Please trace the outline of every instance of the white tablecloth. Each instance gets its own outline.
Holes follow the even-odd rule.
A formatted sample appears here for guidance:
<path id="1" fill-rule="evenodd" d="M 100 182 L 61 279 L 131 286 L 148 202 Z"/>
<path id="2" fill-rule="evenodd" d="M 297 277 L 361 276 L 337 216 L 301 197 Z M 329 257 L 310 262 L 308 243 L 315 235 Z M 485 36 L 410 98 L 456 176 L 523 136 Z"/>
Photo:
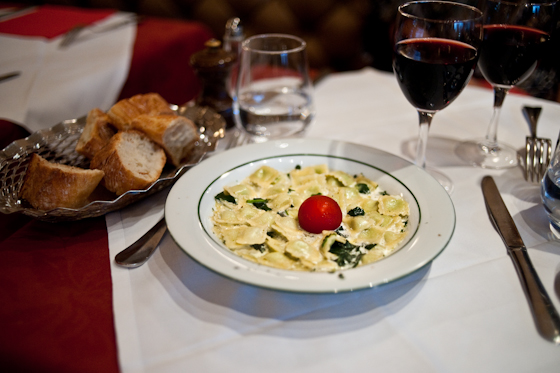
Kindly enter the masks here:
<path id="1" fill-rule="evenodd" d="M 213 372 L 232 371 L 255 372 L 407 372 L 557 372 L 560 365 L 560 348 L 544 340 L 537 334 L 528 305 L 512 263 L 500 238 L 488 219 L 479 183 L 484 175 L 493 176 L 529 250 L 529 254 L 556 307 L 560 310 L 560 302 L 552 290 L 553 277 L 560 269 L 560 243 L 552 239 L 540 200 L 538 185 L 525 182 L 520 169 L 484 170 L 468 166 L 454 155 L 454 147 L 461 141 L 484 135 L 491 115 L 493 98 L 490 90 L 468 86 L 458 99 L 435 117 L 428 142 L 428 164 L 437 167 L 453 179 L 455 189 L 451 196 L 456 210 L 457 222 L 455 233 L 448 246 L 430 265 L 403 279 L 376 288 L 341 294 L 298 294 L 273 291 L 242 284 L 222 277 L 194 262 L 166 234 L 158 250 L 146 265 L 130 270 L 112 264 L 114 308 L 120 366 L 124 372 Z M 404 97 L 393 75 L 366 69 L 361 71 L 330 75 L 316 87 L 317 118 L 304 136 L 339 140 L 369 145 L 412 160 L 418 128 L 416 112 Z M 558 139 L 560 104 L 510 94 L 506 99 L 499 129 L 499 139 L 521 149 L 529 132 L 520 109 L 524 104 L 543 105 L 538 136 Z M 166 192 L 107 216 L 111 258 L 138 238 L 162 216 Z"/>
<path id="2" fill-rule="evenodd" d="M 98 107 L 106 111 L 116 101 L 128 74 L 136 33 L 136 23 L 131 23 L 110 31 L 94 34 L 92 30 L 101 30 L 130 18 L 131 14 L 119 12 L 106 18 L 85 30 L 78 40 L 64 49 L 59 46 L 65 35 L 50 39 L 39 37 L 18 36 L 7 34 L 0 34 L 0 75 L 20 71 L 20 76 L 0 83 L 0 118 L 11 120 L 22 125 L 31 132 L 49 128 L 64 120 L 76 118 L 86 115 L 91 108 Z"/>

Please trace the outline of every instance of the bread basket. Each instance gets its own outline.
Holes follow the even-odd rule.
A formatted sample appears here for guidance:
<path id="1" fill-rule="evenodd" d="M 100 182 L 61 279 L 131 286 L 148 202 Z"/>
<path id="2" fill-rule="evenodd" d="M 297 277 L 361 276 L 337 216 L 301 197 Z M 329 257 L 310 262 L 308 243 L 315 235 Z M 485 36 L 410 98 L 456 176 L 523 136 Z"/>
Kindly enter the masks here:
<path id="1" fill-rule="evenodd" d="M 226 122 L 220 115 L 210 108 L 190 104 L 180 107 L 172 105 L 173 109 L 179 114 L 191 119 L 197 126 L 199 131 L 199 139 L 196 144 L 195 150 L 189 159 L 180 167 L 166 166 L 159 179 L 143 190 L 131 190 L 121 195 L 117 196 L 101 187 L 94 192 L 92 201 L 80 209 L 58 208 L 46 211 L 35 209 L 19 197 L 20 192 L 31 154 L 36 153 L 50 161 L 85 168 L 89 167 L 89 160 L 74 151 L 77 142 L 85 125 L 86 116 L 76 119 L 66 120 L 48 129 L 36 132 L 26 138 L 15 141 L 0 152 L 0 212 L 5 214 L 20 213 L 45 221 L 55 222 L 77 220 L 100 216 L 124 207 L 172 185 L 182 174 L 202 160 L 206 154 L 215 150 L 218 140 L 224 137 Z"/>

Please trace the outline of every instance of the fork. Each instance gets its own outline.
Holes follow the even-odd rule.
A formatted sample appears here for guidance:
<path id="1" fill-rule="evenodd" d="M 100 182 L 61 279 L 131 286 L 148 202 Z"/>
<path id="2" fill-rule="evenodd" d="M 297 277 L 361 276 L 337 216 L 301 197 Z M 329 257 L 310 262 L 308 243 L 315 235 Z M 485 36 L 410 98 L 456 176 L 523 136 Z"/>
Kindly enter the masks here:
<path id="1" fill-rule="evenodd" d="M 527 181 L 534 182 L 540 182 L 542 179 L 545 173 L 551 158 L 552 150 L 551 139 L 538 138 L 536 134 L 537 124 L 542 108 L 540 107 L 532 107 L 524 106 L 522 110 L 525 117 L 529 125 L 531 136 L 527 136 L 525 150 L 526 150 L 524 176 Z"/>

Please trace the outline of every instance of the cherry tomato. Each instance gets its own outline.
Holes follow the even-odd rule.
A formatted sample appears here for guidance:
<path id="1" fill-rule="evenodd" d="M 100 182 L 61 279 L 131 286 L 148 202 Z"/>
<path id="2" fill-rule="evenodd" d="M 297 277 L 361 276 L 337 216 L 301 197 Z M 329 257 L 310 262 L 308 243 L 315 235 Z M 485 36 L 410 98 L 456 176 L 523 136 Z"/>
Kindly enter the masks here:
<path id="1" fill-rule="evenodd" d="M 339 227 L 342 221 L 342 212 L 336 201 L 327 196 L 320 195 L 316 195 L 310 197 L 303 202 L 299 209 L 298 218 L 301 228 L 311 233 L 320 233 L 324 230 L 334 230 Z"/>

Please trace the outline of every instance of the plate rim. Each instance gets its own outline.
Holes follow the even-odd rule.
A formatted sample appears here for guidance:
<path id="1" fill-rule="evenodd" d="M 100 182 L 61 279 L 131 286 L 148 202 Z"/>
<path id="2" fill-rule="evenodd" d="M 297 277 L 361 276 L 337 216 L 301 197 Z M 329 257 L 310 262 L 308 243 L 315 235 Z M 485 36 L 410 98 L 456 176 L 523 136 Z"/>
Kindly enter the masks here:
<path id="1" fill-rule="evenodd" d="M 381 261 L 386 260 L 409 245 L 412 240 L 426 228 L 422 228 L 423 219 L 422 204 L 411 186 L 397 176 L 372 162 L 350 156 L 347 151 L 341 154 L 325 151 L 316 151 L 316 147 L 323 149 L 331 149 L 332 145 L 339 147 L 357 147 L 368 154 L 387 157 L 397 163 L 407 165 L 435 183 L 438 183 L 423 170 L 403 158 L 376 148 L 344 141 L 303 138 L 290 139 L 274 140 L 265 143 L 248 145 L 243 147 L 231 149 L 216 155 L 198 165 L 182 176 L 171 189 L 165 204 L 165 214 L 170 235 L 182 251 L 199 264 L 222 276 L 238 282 L 268 289 L 301 293 L 335 293 L 375 287 L 404 278 L 426 266 L 438 257 L 448 245 L 454 233 L 456 224 L 456 213 L 451 199 L 445 190 L 440 186 L 437 194 L 445 196 L 451 223 L 446 229 L 448 234 L 443 242 L 424 259 L 384 280 L 348 286 L 344 281 L 339 281 L 338 286 L 329 285 L 324 287 L 284 284 L 265 284 L 240 276 L 236 272 L 226 271 L 213 267 L 190 249 L 185 248 L 174 220 L 171 204 L 182 185 L 196 174 L 201 173 L 210 161 L 221 163 L 221 166 L 230 165 L 226 170 L 219 170 L 203 181 L 194 193 L 195 197 L 189 199 L 189 209 L 196 205 L 195 219 L 187 218 L 196 224 L 196 234 L 202 235 L 197 239 L 216 250 L 223 250 L 220 254 L 228 260 L 251 266 L 257 266 L 262 272 L 279 273 L 292 277 L 318 276 L 348 274 L 348 270 L 331 273 L 315 273 L 276 269 L 248 261 L 231 252 L 215 241 L 203 225 L 200 206 L 208 189 L 225 174 L 253 163 L 276 158 L 299 156 L 329 157 L 357 163 L 361 166 L 375 169 L 393 179 L 410 193 L 418 207 L 418 225 L 415 231 L 398 250 Z M 356 268 L 349 271 L 361 271 L 380 262 L 376 262 L 367 266 Z M 240 161 L 233 155 L 245 155 L 256 154 Z M 298 151 L 297 147 L 303 145 L 314 150 Z M 258 150 L 268 150 L 266 155 L 259 154 Z M 263 275 L 257 271 L 257 277 Z M 293 276 L 296 273 L 303 276 Z"/>

